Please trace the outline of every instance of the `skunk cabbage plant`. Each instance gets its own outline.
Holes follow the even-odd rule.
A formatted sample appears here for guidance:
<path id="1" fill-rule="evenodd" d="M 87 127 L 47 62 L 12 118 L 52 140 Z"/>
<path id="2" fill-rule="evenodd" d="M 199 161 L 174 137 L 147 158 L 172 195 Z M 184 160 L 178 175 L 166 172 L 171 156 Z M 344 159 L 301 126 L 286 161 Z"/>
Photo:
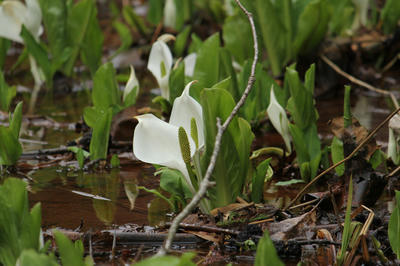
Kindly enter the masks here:
<path id="1" fill-rule="evenodd" d="M 169 123 L 163 121 L 159 119 L 152 114 L 145 114 L 136 117 L 139 122 L 134 131 L 133 148 L 133 152 L 138 159 L 144 162 L 160 165 L 179 170 L 183 175 L 192 192 L 194 192 L 194 187 L 191 181 L 184 157 L 183 148 L 181 152 L 182 141 L 179 132 L 182 128 L 191 136 L 187 138 L 188 140 L 190 157 L 193 157 L 196 151 L 204 145 L 203 121 L 202 106 L 193 98 L 189 94 L 190 87 L 193 83 L 192 80 L 185 88 L 181 96 L 175 99 L 172 109 L 171 116 Z M 192 127 L 194 119 L 196 127 Z M 197 132 L 192 132 L 197 127 Z"/>

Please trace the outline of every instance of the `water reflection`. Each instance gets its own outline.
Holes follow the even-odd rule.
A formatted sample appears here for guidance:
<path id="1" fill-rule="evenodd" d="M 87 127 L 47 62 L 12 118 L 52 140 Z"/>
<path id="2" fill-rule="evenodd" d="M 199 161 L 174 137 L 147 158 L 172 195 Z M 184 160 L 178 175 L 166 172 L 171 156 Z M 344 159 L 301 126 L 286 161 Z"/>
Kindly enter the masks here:
<path id="1" fill-rule="evenodd" d="M 147 215 L 147 204 L 154 198 L 153 195 L 141 191 L 138 193 L 137 187 L 138 183 L 149 187 L 154 186 L 157 180 L 147 178 L 144 174 L 148 170 L 136 165 L 130 165 L 117 169 L 107 170 L 94 173 L 86 173 L 79 171 L 73 171 L 69 169 L 52 167 L 40 170 L 27 174 L 33 180 L 30 185 L 31 189 L 30 199 L 32 204 L 39 201 L 43 204 L 43 224 L 45 227 L 58 226 L 69 228 L 74 228 L 78 226 L 82 219 L 84 224 L 84 230 L 91 228 L 101 229 L 113 224 L 123 224 L 127 223 L 148 224 Z"/>

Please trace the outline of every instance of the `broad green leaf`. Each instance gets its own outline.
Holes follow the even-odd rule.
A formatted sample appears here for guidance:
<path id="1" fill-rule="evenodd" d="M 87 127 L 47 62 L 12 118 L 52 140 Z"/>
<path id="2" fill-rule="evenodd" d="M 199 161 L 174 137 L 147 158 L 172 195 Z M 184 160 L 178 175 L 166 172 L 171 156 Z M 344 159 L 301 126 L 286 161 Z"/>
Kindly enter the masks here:
<path id="1" fill-rule="evenodd" d="M 20 143 L 19 142 L 18 137 L 15 136 L 13 131 L 9 128 L 3 127 L 5 126 L 0 126 L 0 165 L 13 165 L 17 162 L 19 158 L 22 153 L 22 148 Z"/>
<path id="2" fill-rule="evenodd" d="M 92 73 L 92 75 L 100 63 L 101 51 L 100 43 L 102 43 L 103 39 L 96 17 L 97 11 L 94 0 L 82 0 L 72 6 L 68 10 L 67 31 L 69 44 L 72 48 L 71 56 L 66 63 L 65 70 L 66 74 L 71 76 L 73 67 L 80 53 L 83 61 L 87 64 Z"/>
<path id="3" fill-rule="evenodd" d="M 115 69 L 111 63 L 106 63 L 99 68 L 94 76 L 93 83 L 92 100 L 95 107 L 106 108 L 122 104 L 121 103 L 121 98 L 116 81 L 115 73 Z"/>
<path id="4" fill-rule="evenodd" d="M 2 70 L 4 65 L 4 64 L 7 54 L 8 49 L 11 47 L 11 41 L 7 39 L 3 38 L 0 38 L 0 70 Z"/>
<path id="5" fill-rule="evenodd" d="M 170 103 L 173 103 L 175 99 L 181 95 L 184 89 L 185 85 L 185 65 L 181 62 L 176 68 L 172 69 L 169 79 L 170 97 Z"/>
<path id="6" fill-rule="evenodd" d="M 51 53 L 52 57 L 52 61 L 53 69 L 56 70 L 65 62 L 67 58 L 63 55 L 68 47 L 67 32 L 67 9 L 66 4 L 64 0 L 39 0 L 40 5 L 42 12 L 43 22 L 45 29 L 46 35 L 49 45 L 49 49 Z"/>
<path id="7" fill-rule="evenodd" d="M 92 133 L 92 136 L 90 144 L 90 150 L 91 160 L 106 159 L 107 155 L 109 141 L 110 133 L 111 122 L 113 114 L 112 107 L 107 109 L 98 109 L 98 111 Z"/>
<path id="8" fill-rule="evenodd" d="M 147 18 L 150 22 L 154 24 L 158 24 L 161 20 L 163 16 L 163 13 L 165 0 L 149 0 L 148 4 L 149 8 L 147 15 Z"/>
<path id="9" fill-rule="evenodd" d="M 85 266 L 85 264 L 83 258 L 83 246 L 75 245 L 70 239 L 60 232 L 56 231 L 53 232 L 53 233 L 55 237 L 62 264 L 65 266 Z"/>
<path id="10" fill-rule="evenodd" d="M 128 5 L 127 5 L 123 7 L 122 13 L 125 20 L 131 27 L 136 28 L 138 29 L 141 34 L 146 35 L 151 31 L 150 28 L 147 27 L 142 17 L 138 16 L 134 11 L 132 6 Z"/>
<path id="11" fill-rule="evenodd" d="M 400 19 L 400 1 L 396 0 L 387 0 L 381 12 L 381 17 L 383 24 L 383 29 L 386 34 L 388 34 L 393 33 Z"/>
<path id="12" fill-rule="evenodd" d="M 20 131 L 22 120 L 22 110 L 23 102 L 19 102 L 15 108 L 14 112 L 10 120 L 9 127 L 13 133 L 16 138 L 19 138 Z"/>
<path id="13" fill-rule="evenodd" d="M 302 129 L 302 130 L 308 127 L 312 123 L 316 121 L 313 96 L 312 92 L 307 89 L 302 83 L 299 78 L 297 71 L 291 68 L 287 68 L 285 77 L 287 74 L 291 98 L 290 96 L 287 106 L 288 111 L 290 112 L 296 125 Z"/>
<path id="14" fill-rule="evenodd" d="M 97 18 L 97 9 L 95 1 L 91 0 L 90 2 L 92 6 L 91 9 L 92 11 L 88 23 L 83 41 L 81 44 L 81 49 L 80 54 L 82 62 L 88 67 L 93 77 L 94 73 L 95 74 L 101 63 L 102 51 L 104 37 Z"/>
<path id="15" fill-rule="evenodd" d="M 184 26 L 186 27 L 176 36 L 176 39 L 174 45 L 174 53 L 176 57 L 180 57 L 182 56 L 186 46 L 189 35 L 191 31 L 191 27 L 189 24 L 188 26 Z"/>
<path id="16" fill-rule="evenodd" d="M 118 49 L 113 55 L 114 56 L 121 52 L 126 50 L 127 49 L 132 45 L 133 41 L 132 35 L 130 29 L 124 24 L 117 20 L 113 22 L 113 26 L 116 30 L 118 34 L 121 41 L 121 45 Z"/>
<path id="17" fill-rule="evenodd" d="M 196 264 L 192 262 L 192 260 L 195 256 L 195 254 L 193 253 L 187 252 L 189 253 L 183 253 L 181 257 L 168 256 L 164 256 L 158 257 L 154 256 L 150 258 L 143 260 L 138 263 L 134 264 L 137 266 L 166 266 L 164 265 L 173 266 L 195 266 Z"/>
<path id="18" fill-rule="evenodd" d="M 257 266 L 263 266 L 270 265 L 279 266 L 283 266 L 284 264 L 280 259 L 277 253 L 273 243 L 269 236 L 269 234 L 267 230 L 265 230 L 264 235 L 260 240 L 258 244 L 257 249 L 255 261 L 254 265 Z"/>
<path id="19" fill-rule="evenodd" d="M 290 16 L 291 0 L 282 0 L 285 2 L 279 6 L 275 4 L 282 1 L 260 0 L 256 0 L 256 9 L 262 36 L 264 44 L 268 54 L 268 58 L 271 65 L 273 74 L 275 75 L 279 75 L 282 69 L 292 57 L 292 47 L 291 49 L 292 41 L 291 30 L 288 26 L 292 24 L 290 21 Z M 280 6 L 282 9 L 278 10 Z"/>
<path id="20" fill-rule="evenodd" d="M 0 110 L 6 111 L 7 112 L 12 101 L 16 94 L 16 87 L 9 87 L 5 81 L 4 76 L 2 71 L 0 71 Z M 1 43 L 1 38 L 0 41 Z"/>
<path id="21" fill-rule="evenodd" d="M 393 251 L 397 256 L 397 259 L 400 259 L 400 207 L 400 191 L 396 191 L 396 196 L 395 194 L 396 201 L 396 205 L 390 217 L 388 228 L 388 234 L 391 247 Z"/>
<path id="22" fill-rule="evenodd" d="M 12 178 L 8 178 L 0 187 L 0 264 L 7 265 L 14 265 L 21 252 L 26 249 L 39 250 L 39 240 L 41 221 L 41 209 L 40 204 L 36 204 L 29 212 L 29 206 L 26 187 L 26 183 L 20 179 Z"/>
<path id="23" fill-rule="evenodd" d="M 334 136 L 332 140 L 331 149 L 332 160 L 333 164 L 335 164 L 340 161 L 344 159 L 344 155 L 343 142 L 340 140 L 335 136 Z M 342 176 L 344 174 L 345 170 L 345 166 L 346 165 L 342 164 L 335 168 L 335 170 L 338 176 Z"/>
<path id="24" fill-rule="evenodd" d="M 232 56 L 230 52 L 225 48 L 222 47 L 219 49 L 220 53 L 220 66 L 219 71 L 220 71 L 218 80 L 222 80 L 227 78 L 229 77 L 230 78 L 230 82 L 231 84 L 227 89 L 231 94 L 236 102 L 240 99 L 238 80 L 237 82 L 237 77 L 235 69 L 233 67 Z"/>
<path id="25" fill-rule="evenodd" d="M 259 203 L 262 201 L 263 197 L 263 191 L 265 178 L 267 174 L 268 168 L 270 167 L 269 164 L 271 160 L 271 158 L 265 160 L 258 165 L 256 169 L 256 173 L 253 176 L 252 181 L 252 185 L 251 198 L 254 203 Z"/>
<path id="26" fill-rule="evenodd" d="M 223 27 L 223 32 L 224 46 L 228 49 L 235 59 L 239 64 L 243 65 L 246 60 L 253 57 L 254 52 L 253 47 L 252 38 L 251 29 L 247 18 L 241 12 L 233 16 L 228 17 L 225 21 Z"/>
<path id="27" fill-rule="evenodd" d="M 251 131 L 250 125 L 244 119 L 234 118 L 222 138 L 222 142 L 220 152 L 217 158 L 216 166 L 212 176 L 216 183 L 215 192 L 210 193 L 214 207 L 219 206 L 224 206 L 230 203 L 240 194 L 246 177 L 249 164 L 250 147 L 254 136 Z M 213 150 L 215 137 L 217 132 L 216 121 L 217 117 L 221 118 L 223 122 L 228 116 L 233 108 L 235 103 L 231 95 L 226 90 L 219 88 L 203 89 L 201 96 L 201 102 L 203 109 L 203 113 L 206 130 L 205 133 L 205 152 L 201 162 L 204 168 L 207 166 Z"/>
<path id="28" fill-rule="evenodd" d="M 191 95 L 197 100 L 200 94 L 200 90 L 204 88 L 210 88 L 219 81 L 219 65 L 220 67 L 219 58 L 220 38 L 218 32 L 207 39 L 202 45 L 200 49 L 197 53 L 197 58 L 193 78 L 195 80 L 200 81 L 192 86 Z"/>
<path id="29" fill-rule="evenodd" d="M 161 173 L 160 178 L 160 187 L 164 190 L 168 192 L 172 195 L 178 195 L 183 199 L 188 199 L 192 197 L 193 196 L 183 176 L 180 171 L 178 171 L 173 169 L 165 168 L 164 168 L 159 171 Z"/>
<path id="30" fill-rule="evenodd" d="M 297 24 L 297 28 L 296 37 L 293 44 L 294 48 L 294 54 L 306 54 L 312 52 L 315 47 L 321 42 L 325 35 L 328 29 L 328 24 L 330 20 L 331 12 L 328 3 L 324 0 L 314 0 L 307 5 L 302 13 L 299 18 Z"/>
<path id="31" fill-rule="evenodd" d="M 30 250 L 24 250 L 18 260 L 17 265 L 24 266 L 57 266 L 59 265 L 56 260 L 54 256 L 50 256 L 46 254 L 42 253 L 38 253 L 37 251 L 28 249 Z"/>
<path id="32" fill-rule="evenodd" d="M 45 48 L 35 40 L 31 33 L 24 27 L 26 26 L 22 26 L 21 35 L 23 39 L 29 53 L 35 59 L 39 66 L 43 71 L 44 75 L 45 75 L 47 84 L 52 84 L 53 73 L 54 74 L 50 61 L 48 57 L 48 54 Z M 50 85 L 48 86 L 51 87 Z"/>

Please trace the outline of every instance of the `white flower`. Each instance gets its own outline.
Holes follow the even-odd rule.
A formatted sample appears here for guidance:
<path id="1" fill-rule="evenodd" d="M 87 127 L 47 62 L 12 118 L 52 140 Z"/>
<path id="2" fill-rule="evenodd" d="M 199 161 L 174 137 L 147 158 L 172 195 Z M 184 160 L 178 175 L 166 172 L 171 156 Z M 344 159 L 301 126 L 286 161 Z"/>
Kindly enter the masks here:
<path id="1" fill-rule="evenodd" d="M 164 20 L 163 22 L 165 27 L 175 28 L 176 20 L 176 10 L 175 1 L 173 0 L 166 0 L 166 2 L 164 8 Z"/>
<path id="2" fill-rule="evenodd" d="M 189 94 L 190 87 L 193 83 L 193 80 L 185 88 L 181 96 L 175 99 L 171 114 L 170 122 L 167 123 L 159 119 L 152 114 L 147 114 L 136 117 L 139 122 L 134 131 L 133 146 L 134 155 L 140 160 L 144 162 L 166 166 L 180 171 L 184 176 L 193 193 L 194 189 L 192 184 L 184 161 L 182 157 L 178 135 L 179 128 L 183 127 L 187 133 L 190 147 L 190 155 L 192 158 L 196 150 L 195 142 L 191 137 L 191 121 L 194 117 L 197 125 L 198 133 L 199 148 L 204 144 L 203 121 L 201 105 L 192 98 Z"/>
<path id="3" fill-rule="evenodd" d="M 388 151 L 388 157 L 392 159 L 392 160 L 395 164 L 399 164 L 400 158 L 399 136 L 400 131 L 400 115 L 397 114 L 389 120 L 389 130 Z"/>
<path id="4" fill-rule="evenodd" d="M 131 91 L 135 89 L 136 91 L 135 96 L 137 96 L 139 92 L 139 83 L 134 70 L 133 66 L 130 66 L 130 76 L 128 80 L 124 89 L 123 96 L 123 101 L 125 104 L 126 99 L 131 92 Z"/>
<path id="5" fill-rule="evenodd" d="M 171 69 L 173 62 L 173 58 L 170 50 L 166 43 L 161 36 L 153 45 L 151 50 L 147 67 L 152 73 L 156 79 L 161 90 L 161 96 L 169 100 L 169 77 Z"/>
<path id="6" fill-rule="evenodd" d="M 195 66 L 197 58 L 197 54 L 196 53 L 192 53 L 188 55 L 184 58 L 185 70 L 185 76 L 192 77 L 193 77 Z"/>
<path id="7" fill-rule="evenodd" d="M 274 93 L 273 86 L 271 87 L 270 102 L 270 103 L 267 109 L 267 112 L 270 120 L 275 129 L 276 129 L 283 138 L 288 152 L 291 153 L 291 140 L 289 132 L 289 121 L 288 121 L 286 113 L 282 106 L 279 104 L 276 98 Z"/>
<path id="8" fill-rule="evenodd" d="M 39 4 L 37 0 L 26 0 L 26 5 L 25 5 L 19 1 L 9 0 L 5 0 L 0 5 L 0 37 L 6 38 L 23 44 L 23 40 L 20 36 L 22 25 L 24 25 L 34 37 L 36 40 L 42 34 L 43 30 L 41 26 L 42 13 Z"/>

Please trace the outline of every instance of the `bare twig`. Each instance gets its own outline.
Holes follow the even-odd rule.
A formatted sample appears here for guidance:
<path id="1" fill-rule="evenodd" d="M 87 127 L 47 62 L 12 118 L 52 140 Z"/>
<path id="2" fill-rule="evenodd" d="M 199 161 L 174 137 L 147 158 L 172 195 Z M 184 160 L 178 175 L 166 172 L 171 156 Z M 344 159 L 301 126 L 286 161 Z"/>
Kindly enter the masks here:
<path id="1" fill-rule="evenodd" d="M 383 90 L 375 87 L 363 81 L 358 79 L 351 75 L 345 72 L 341 69 L 334 63 L 325 56 L 321 54 L 321 59 L 327 64 L 336 72 L 346 78 L 351 82 L 375 92 L 381 94 L 390 96 L 391 99 L 396 109 L 399 108 L 399 105 L 396 98 L 395 97 L 390 91 Z"/>
<path id="2" fill-rule="evenodd" d="M 200 184 L 199 189 L 190 202 L 174 219 L 171 224 L 167 238 L 162 248 L 158 251 L 157 256 L 165 255 L 171 247 L 172 241 L 181 222 L 199 203 L 206 193 L 208 188 L 211 186 L 210 178 L 215 166 L 218 154 L 220 149 L 222 137 L 223 134 L 236 114 L 243 105 L 250 92 L 255 80 L 255 70 L 258 59 L 258 44 L 256 31 L 252 14 L 246 10 L 246 8 L 241 4 L 240 0 L 235 0 L 238 5 L 248 18 L 251 27 L 254 44 L 254 56 L 251 68 L 251 73 L 246 88 L 241 97 L 225 122 L 221 126 L 221 120 L 217 117 L 217 125 L 218 131 L 215 139 L 214 148 L 212 155 L 203 180 Z"/>
<path id="3" fill-rule="evenodd" d="M 307 190 L 318 180 L 324 175 L 345 162 L 352 158 L 365 144 L 369 142 L 369 141 L 377 132 L 379 130 L 395 115 L 400 111 L 400 108 L 398 108 L 394 111 L 381 122 L 377 127 L 366 136 L 360 143 L 347 157 L 331 166 L 322 172 L 309 182 L 296 196 L 289 204 L 284 210 L 286 210 L 294 204 L 303 193 Z"/>

